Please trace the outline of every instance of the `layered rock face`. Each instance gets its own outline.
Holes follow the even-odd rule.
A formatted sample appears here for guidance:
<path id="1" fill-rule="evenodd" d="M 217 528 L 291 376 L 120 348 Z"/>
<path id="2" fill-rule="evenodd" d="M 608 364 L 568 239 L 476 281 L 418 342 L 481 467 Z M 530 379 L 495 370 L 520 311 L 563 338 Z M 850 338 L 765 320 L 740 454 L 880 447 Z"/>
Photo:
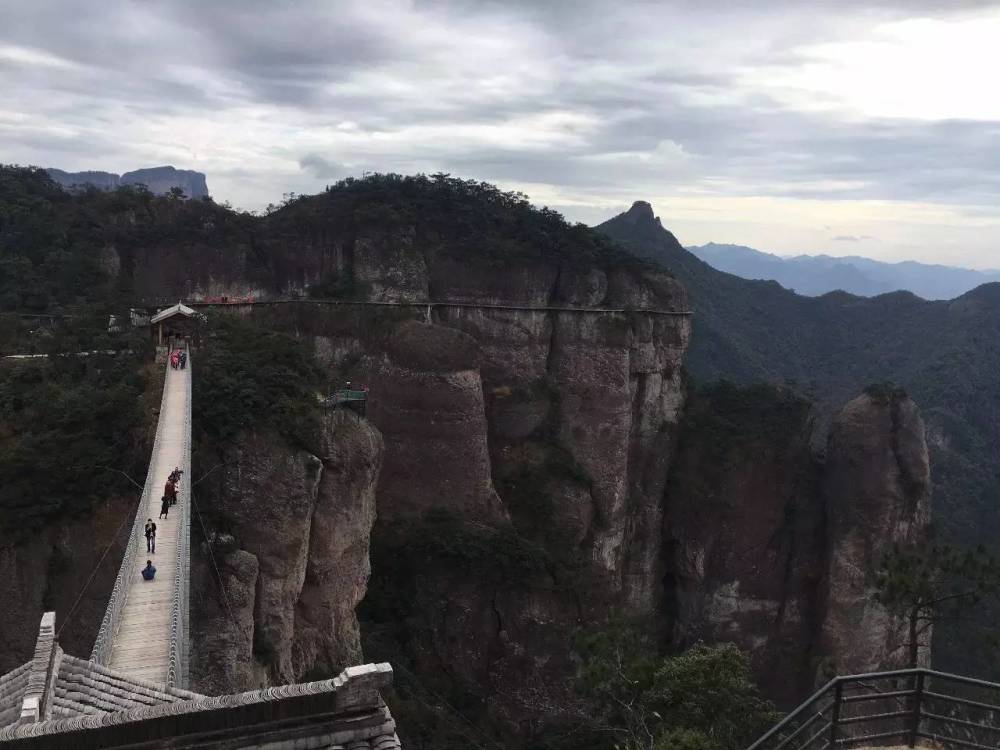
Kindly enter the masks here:
<path id="1" fill-rule="evenodd" d="M 180 169 L 169 167 L 148 167 L 144 169 L 138 169 L 133 172 L 127 172 L 121 176 L 121 185 L 145 185 L 153 195 L 166 195 L 172 188 L 179 187 L 188 198 L 204 198 L 208 196 L 208 185 L 202 172 L 196 172 L 192 169 Z"/>
<path id="2" fill-rule="evenodd" d="M 874 599 L 874 576 L 883 552 L 894 544 L 913 545 L 926 539 L 930 508 L 928 459 L 922 421 L 914 403 L 907 398 L 885 401 L 863 394 L 842 408 L 828 432 L 814 422 L 807 403 L 779 390 L 721 388 L 695 399 L 681 436 L 682 447 L 667 496 L 666 526 L 670 541 L 668 586 L 676 593 L 675 631 L 679 646 L 699 639 L 734 641 L 749 652 L 766 693 L 789 705 L 799 701 L 815 683 L 836 675 L 898 667 L 905 662 L 905 632 Z"/>
<path id="3" fill-rule="evenodd" d="M 403 325 L 389 343 L 390 354 L 383 359 L 373 381 L 379 398 L 373 402 L 369 416 L 386 437 L 386 467 L 379 486 L 380 517 L 386 523 L 422 517 L 429 509 L 443 509 L 494 525 L 509 519 L 492 481 L 482 383 L 477 364 L 476 342 L 470 337 L 452 329 L 413 322 Z"/>
<path id="4" fill-rule="evenodd" d="M 372 399 L 369 415 L 386 438 L 386 462 L 378 490 L 379 517 L 373 595 L 398 602 L 390 609 L 371 604 L 366 621 L 373 634 L 402 621 L 407 626 L 394 647 L 369 639 L 369 653 L 410 663 L 437 689 L 460 691 L 505 725 L 514 726 L 529 716 L 542 723 L 559 720 L 553 708 L 567 703 L 566 684 L 575 667 L 568 635 L 579 627 L 601 622 L 612 608 L 646 616 L 663 610 L 662 499 L 682 397 L 680 361 L 687 338 L 686 318 L 553 311 L 525 311 L 458 308 L 435 314 L 435 324 L 412 322 L 399 326 L 387 345 L 368 356 Z M 325 351 L 347 351 L 352 347 L 324 336 Z M 426 536 L 445 540 L 428 549 Z M 451 523 L 427 521 L 444 513 Z M 659 305 L 677 304 L 664 295 Z M 551 301 L 541 296 L 538 308 Z"/>
<path id="5" fill-rule="evenodd" d="M 200 487 L 199 501 L 211 529 L 211 545 L 195 535 L 195 567 L 192 573 L 192 681 L 200 691 L 224 692 L 298 681 L 313 673 L 332 674 L 361 660 L 358 626 L 353 608 L 365 595 L 369 571 L 369 538 L 375 515 L 375 487 L 382 458 L 382 442 L 377 430 L 348 411 L 332 413 L 324 426 L 319 454 L 295 448 L 273 434 L 246 434 L 235 444 L 220 448 L 218 470 Z M 215 571 L 217 564 L 226 588 L 220 591 Z"/>
<path id="6" fill-rule="evenodd" d="M 431 299 L 483 306 L 433 308 L 429 320 L 425 308 L 354 309 L 304 303 L 243 311 L 266 324 L 311 338 L 319 361 L 348 379 L 370 385 L 369 418 L 385 438 L 386 453 L 377 493 L 378 521 L 371 597 L 388 599 L 386 612 L 368 612 L 369 646 L 365 657 L 408 663 L 491 705 L 490 712 L 510 718 L 543 705 L 526 685 L 540 685 L 550 695 L 574 670 L 567 634 L 583 624 L 600 622 L 613 607 L 646 616 L 663 610 L 662 498 L 683 398 L 681 362 L 689 334 L 687 317 L 649 312 L 604 312 L 594 308 L 682 311 L 688 306 L 683 291 L 668 274 L 624 268 L 616 270 L 564 262 L 512 264 L 502 270 L 471 257 L 463 261 L 413 245 L 404 230 L 397 244 L 384 237 L 354 244 L 353 267 L 391 268 L 402 252 L 414 273 L 399 287 L 388 272 L 372 288 L 380 300 L 404 299 L 425 288 Z M 453 550 L 422 550 L 427 536 L 449 539 L 451 526 L 426 525 L 436 513 L 460 524 Z M 386 650 L 374 635 L 405 621 L 407 630 Z M 418 563 L 399 571 L 394 563 L 415 546 Z M 293 605 L 275 598 L 273 608 L 292 612 Z M 327 259 L 347 257 L 332 243 Z"/>
<path id="7" fill-rule="evenodd" d="M 668 314 L 688 310 L 684 291 L 668 273 L 616 259 L 613 266 L 567 255 L 505 258 L 442 244 L 440 238 L 415 224 L 346 223 L 335 214 L 310 214 L 310 222 L 294 222 L 294 213 L 278 212 L 257 239 L 229 243 L 226 257 L 196 248 L 171 248 L 171 264 L 183 266 L 189 299 L 257 288 L 261 297 L 304 295 L 313 284 L 352 285 L 354 297 L 373 302 L 426 300 L 453 305 L 432 308 L 359 308 L 286 305 L 245 311 L 263 322 L 313 339 L 320 362 L 359 381 L 377 383 L 371 414 L 388 444 L 386 482 L 397 482 L 400 492 L 380 492 L 380 514 L 388 521 L 399 515 L 416 516 L 439 505 L 463 507 L 475 496 L 476 515 L 491 522 L 511 516 L 505 498 L 491 483 L 520 471 L 520 454 L 536 446 L 559 455 L 542 463 L 563 463 L 563 475 L 550 488 L 567 514 L 556 523 L 576 527 L 577 551 L 605 570 L 611 591 L 635 609 L 650 612 L 660 606 L 659 515 L 672 434 L 682 402 L 681 363 L 690 333 L 688 317 Z M 387 352 L 383 339 L 403 319 L 416 319 L 467 334 L 477 353 L 454 365 L 431 362 L 421 371 L 400 350 Z M 171 270 L 158 267 L 157 248 L 117 249 L 130 255 L 122 267 L 142 270 L 133 280 L 136 289 L 160 297 Z M 470 347 L 444 332 L 430 358 L 463 358 Z M 266 282 L 255 279 L 255 250 L 268 256 Z M 451 462 L 433 460 L 434 443 L 450 443 Z"/>
<path id="8" fill-rule="evenodd" d="M 823 650 L 832 659 L 832 672 L 856 674 L 887 666 L 906 666 L 906 624 L 893 621 L 875 598 L 874 572 L 883 554 L 894 544 L 909 548 L 925 541 L 930 515 L 930 473 L 924 423 L 914 402 L 891 394 L 883 397 L 863 395 L 850 402 L 835 419 L 830 436 L 824 487 L 827 508 L 829 553 L 826 580 L 826 610 L 822 632 Z M 924 665 L 931 663 L 928 649 L 921 648 L 921 660 Z"/>
<path id="9" fill-rule="evenodd" d="M 785 703 L 795 703 L 810 691 L 814 669 L 812 648 L 823 568 L 825 536 L 820 463 L 809 447 L 813 426 L 808 403 L 790 394 L 764 387 L 753 389 L 719 386 L 695 393 L 686 412 L 679 440 L 680 448 L 666 496 L 667 586 L 672 593 L 671 624 L 675 645 L 682 647 L 703 639 L 707 642 L 734 641 L 749 653 L 766 693 Z"/>

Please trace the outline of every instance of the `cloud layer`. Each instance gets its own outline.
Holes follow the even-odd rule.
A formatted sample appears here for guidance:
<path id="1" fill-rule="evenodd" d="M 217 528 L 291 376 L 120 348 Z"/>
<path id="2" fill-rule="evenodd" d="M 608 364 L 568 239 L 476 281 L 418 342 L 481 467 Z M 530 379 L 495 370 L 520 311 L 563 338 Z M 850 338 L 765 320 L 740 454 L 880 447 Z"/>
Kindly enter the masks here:
<path id="1" fill-rule="evenodd" d="M 0 0 L 0 159 L 63 168 L 120 171 L 163 162 L 207 172 L 214 195 L 247 208 L 260 207 L 289 191 L 312 192 L 341 177 L 366 171 L 441 171 L 500 182 L 581 220 L 598 221 L 640 198 L 649 199 L 685 242 L 736 241 L 781 251 L 838 251 L 844 237 L 879 236 L 882 257 L 910 257 L 981 266 L 1000 265 L 991 257 L 1000 229 L 1000 104 L 989 81 L 1000 66 L 1000 9 L 991 3 L 953 2 L 945 14 L 925 0 L 874 3 L 851 0 L 755 4 L 664 2 L 445 2 L 389 0 L 279 3 L 256 0 L 204 3 L 185 0 L 105 0 L 101 3 Z"/>

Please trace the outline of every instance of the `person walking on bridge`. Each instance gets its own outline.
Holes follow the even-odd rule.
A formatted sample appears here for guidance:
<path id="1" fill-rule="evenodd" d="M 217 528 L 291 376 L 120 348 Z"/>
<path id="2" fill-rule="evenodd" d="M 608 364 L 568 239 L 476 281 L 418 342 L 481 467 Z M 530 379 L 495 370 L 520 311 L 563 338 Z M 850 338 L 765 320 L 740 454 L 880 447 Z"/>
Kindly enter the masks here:
<path id="1" fill-rule="evenodd" d="M 159 518 L 168 518 L 168 513 L 170 505 L 170 499 L 168 495 L 164 495 L 161 501 L 161 510 Z"/>
<path id="2" fill-rule="evenodd" d="M 147 542 L 147 552 L 151 553 L 155 553 L 156 524 L 149 517 L 145 526 L 145 535 Z"/>
<path id="3" fill-rule="evenodd" d="M 156 572 L 156 568 L 152 564 L 151 560 L 147 560 L 147 564 L 145 568 L 141 572 L 142 577 L 146 581 L 152 581 L 154 578 Z"/>
<path id="4" fill-rule="evenodd" d="M 175 481 L 169 478 L 165 486 L 165 497 L 169 497 L 170 505 L 176 504 L 177 496 L 177 491 Z"/>

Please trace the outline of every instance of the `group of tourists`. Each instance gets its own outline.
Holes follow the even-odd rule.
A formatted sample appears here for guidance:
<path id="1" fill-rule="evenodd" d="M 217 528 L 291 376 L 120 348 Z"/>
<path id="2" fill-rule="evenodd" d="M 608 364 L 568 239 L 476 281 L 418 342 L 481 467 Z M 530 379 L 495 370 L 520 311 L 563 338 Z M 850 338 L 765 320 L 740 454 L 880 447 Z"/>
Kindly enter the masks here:
<path id="1" fill-rule="evenodd" d="M 165 488 L 164 494 L 161 500 L 161 510 L 158 520 L 168 518 L 169 508 L 177 503 L 177 487 L 183 472 L 178 466 L 168 476 Z M 150 517 L 145 524 L 145 536 L 147 543 L 147 553 L 155 554 L 157 525 Z M 155 578 L 156 569 L 151 560 L 147 560 L 146 566 L 141 572 L 143 579 L 150 582 Z"/>
<path id="2" fill-rule="evenodd" d="M 168 518 L 169 508 L 177 504 L 177 486 L 183 471 L 176 467 L 170 474 L 169 474 L 161 501 L 161 507 L 160 518 Z"/>
<path id="3" fill-rule="evenodd" d="M 170 364 L 173 369 L 186 369 L 187 354 L 186 350 L 178 348 L 173 350 L 170 355 Z"/>

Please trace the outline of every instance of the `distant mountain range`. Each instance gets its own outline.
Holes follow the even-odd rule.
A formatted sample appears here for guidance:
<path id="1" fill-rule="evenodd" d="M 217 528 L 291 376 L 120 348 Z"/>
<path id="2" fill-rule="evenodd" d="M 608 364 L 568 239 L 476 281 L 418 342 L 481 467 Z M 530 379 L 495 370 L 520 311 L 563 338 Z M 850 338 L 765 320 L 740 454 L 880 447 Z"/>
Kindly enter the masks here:
<path id="1" fill-rule="evenodd" d="M 895 291 L 909 291 L 922 298 L 930 300 L 953 299 L 985 283 L 1000 281 L 1000 271 L 983 271 L 939 265 L 931 265 L 910 261 L 888 263 L 857 256 L 835 257 L 825 255 L 782 257 L 740 245 L 709 243 L 705 245 L 688 247 L 689 251 L 716 269 L 750 280 L 773 280 L 785 287 L 805 296 L 818 296 L 837 290 L 868 297 Z"/>
<path id="2" fill-rule="evenodd" d="M 70 189 L 91 186 L 104 190 L 112 190 L 120 186 L 144 184 L 152 193 L 159 195 L 165 194 L 175 187 L 180 187 L 188 198 L 203 198 L 209 195 L 206 178 L 203 173 L 191 170 L 179 170 L 171 166 L 159 166 L 127 172 L 121 175 L 100 171 L 67 172 L 56 168 L 48 168 L 46 171 L 53 180 L 65 188 Z"/>

